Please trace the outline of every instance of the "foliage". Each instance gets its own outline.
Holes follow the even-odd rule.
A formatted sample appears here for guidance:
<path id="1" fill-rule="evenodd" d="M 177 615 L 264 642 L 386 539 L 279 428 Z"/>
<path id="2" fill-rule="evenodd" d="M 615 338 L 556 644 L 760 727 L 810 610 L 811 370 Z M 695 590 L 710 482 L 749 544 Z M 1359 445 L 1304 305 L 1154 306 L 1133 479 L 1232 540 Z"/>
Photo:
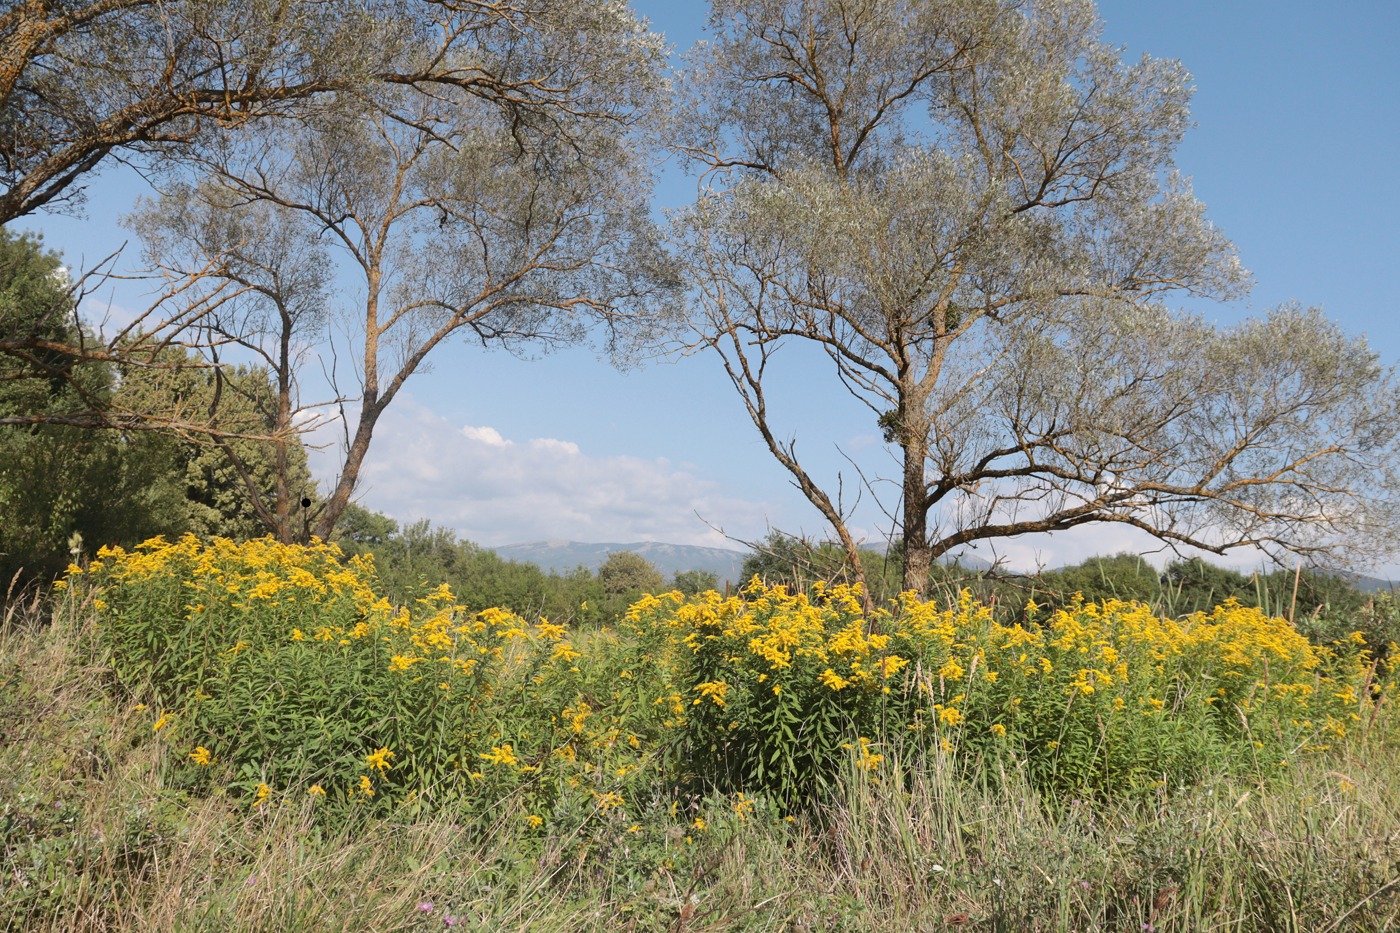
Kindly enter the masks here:
<path id="1" fill-rule="evenodd" d="M 715 572 L 702 570 L 686 570 L 676 572 L 673 577 L 670 588 L 687 596 L 697 595 L 708 590 L 715 590 L 718 586 L 718 577 Z"/>
<path id="2" fill-rule="evenodd" d="M 208 367 L 197 365 L 188 353 L 171 348 L 157 357 L 158 366 L 124 366 L 111 407 L 153 418 L 164 418 L 175 425 L 208 421 L 213 433 L 148 432 L 147 444 L 161 449 L 174 482 L 182 484 L 185 519 L 180 528 L 199 535 L 246 540 L 268 534 L 305 540 L 310 512 L 301 506 L 302 499 L 319 500 L 300 434 L 279 434 L 277 394 L 270 373 L 263 367 L 235 366 Z"/>
<path id="3" fill-rule="evenodd" d="M 1250 285 L 1233 247 L 1210 221 L 1175 164 L 1175 151 L 1189 123 L 1190 78 L 1178 62 L 1145 57 L 1131 61 L 1105 42 L 1092 0 L 975 0 L 910 4 L 893 0 L 738 0 L 713 5 L 709 38 L 695 47 L 679 80 L 668 140 L 671 150 L 704 179 L 695 203 L 673 215 L 672 242 L 686 273 L 694 311 L 680 322 L 671 350 L 715 353 L 769 451 L 828 523 L 856 575 L 862 568 L 839 477 L 816 475 L 774 403 L 794 377 L 810 394 L 814 367 L 828 366 L 830 387 L 854 396 L 891 449 L 894 476 L 857 461 L 862 489 L 881 502 L 902 538 L 903 588 L 928 593 L 932 562 L 978 541 L 1112 522 L 1216 553 L 1235 548 L 1370 560 L 1396 547 L 1400 386 L 1372 349 L 1313 311 L 1290 305 L 1229 328 L 1168 307 L 1174 297 L 1233 300 Z"/>
<path id="4" fill-rule="evenodd" d="M 84 541 L 134 543 L 154 534 L 182 529 L 181 490 L 171 478 L 161 445 L 146 437 L 124 437 L 115 432 L 95 434 L 63 425 L 0 426 L 0 602 L 15 576 L 34 581 L 54 578 Z M 53 341 L 73 340 L 72 302 L 58 255 L 44 250 L 40 239 L 0 230 L 0 335 L 33 337 Z M 100 363 L 75 367 L 70 359 L 37 351 L 25 359 L 0 355 L 0 415 L 39 412 L 62 414 L 111 397 L 114 385 L 110 368 Z"/>
<path id="5" fill-rule="evenodd" d="M 1207 770 L 1234 769 L 1265 776 L 1279 772 L 1298 749 L 1322 749 L 1346 734 L 1376 699 L 1362 695 L 1372 679 L 1359 635 L 1333 647 L 1313 647 L 1284 621 L 1232 603 L 1176 621 L 1156 617 L 1141 603 L 1078 601 L 1031 624 L 1001 625 L 967 594 L 945 609 L 910 595 L 866 618 L 855 588 L 814 586 L 812 596 L 755 583 L 740 596 L 725 600 L 712 593 L 688 602 L 674 595 L 643 600 L 628 617 L 655 657 L 675 668 L 679 695 L 691 698 L 683 756 L 698 781 L 727 790 L 763 791 L 789 806 L 808 797 L 849 758 L 874 771 L 889 754 L 958 754 L 963 762 L 1019 768 L 1041 790 L 1132 794 L 1190 783 Z"/>
<path id="6" fill-rule="evenodd" d="M 601 633 L 587 668 L 563 627 L 542 620 L 533 625 L 502 609 L 469 612 L 441 585 L 399 610 L 373 592 L 373 562 L 359 556 L 342 565 L 334 545 L 289 546 L 265 538 L 241 544 L 215 538 L 207 547 L 188 535 L 172 545 L 156 538 L 132 552 L 105 548 L 84 574 L 99 595 L 99 643 L 111 652 L 118 681 L 133 692 L 148 684 L 158 699 L 151 705 L 151 727 L 184 749 L 183 780 L 191 788 L 231 792 L 258 808 L 272 795 L 310 797 L 337 817 L 463 799 L 494 802 L 512 794 L 540 818 L 556 808 L 591 810 L 618 808 L 627 775 L 645 775 L 656 744 L 652 708 L 638 696 L 629 669 L 646 667 L 636 655 Z"/>
<path id="7" fill-rule="evenodd" d="M 874 772 L 850 764 L 829 796 L 808 811 L 785 819 L 762 797 L 657 798 L 534 827 L 514 803 L 493 808 L 485 826 L 478 807 L 359 820 L 336 831 L 316 801 L 273 795 L 255 809 L 236 796 L 188 792 L 188 746 L 151 727 L 155 713 L 112 691 L 102 675 L 110 659 L 88 637 L 91 604 L 69 590 L 49 626 L 13 613 L 0 626 L 0 832 L 0 926 L 46 933 L 90 927 L 116 931 L 213 928 L 303 931 L 418 930 L 460 928 L 578 931 L 752 930 L 1029 929 L 1083 931 L 1231 929 L 1241 932 L 1391 930 L 1400 919 L 1400 737 L 1390 711 L 1328 752 L 1298 757 L 1289 781 L 1267 782 L 1211 774 L 1200 785 L 1140 799 L 1044 798 L 1011 771 L 988 781 L 960 776 L 956 757 L 912 760 L 891 756 Z"/>
<path id="8" fill-rule="evenodd" d="M 629 605 L 644 594 L 664 590 L 666 586 L 665 578 L 653 564 L 637 553 L 629 551 L 618 551 L 610 554 L 595 573 L 602 598 L 598 607 L 605 619 L 615 619 L 620 617 Z"/>

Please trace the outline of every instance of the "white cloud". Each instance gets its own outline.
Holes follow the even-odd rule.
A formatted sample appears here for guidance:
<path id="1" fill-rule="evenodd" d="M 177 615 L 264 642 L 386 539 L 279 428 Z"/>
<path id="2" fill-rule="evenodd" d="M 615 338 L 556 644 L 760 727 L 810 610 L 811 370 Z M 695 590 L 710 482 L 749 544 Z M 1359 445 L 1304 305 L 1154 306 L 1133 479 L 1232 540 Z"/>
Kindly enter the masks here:
<path id="1" fill-rule="evenodd" d="M 488 546 L 555 538 L 597 542 L 665 541 L 669 543 L 735 547 L 706 521 L 732 534 L 761 537 L 771 505 L 727 495 L 717 484 L 673 465 L 667 458 L 588 454 L 575 442 L 553 438 L 510 439 L 491 426 L 455 425 L 407 395 L 398 398 L 378 425 L 356 497 L 361 504 L 404 521 L 427 518 L 436 526 L 455 528 L 465 538 Z M 330 457 L 316 457 L 318 467 L 330 467 Z M 318 477 L 329 478 L 317 467 Z"/>

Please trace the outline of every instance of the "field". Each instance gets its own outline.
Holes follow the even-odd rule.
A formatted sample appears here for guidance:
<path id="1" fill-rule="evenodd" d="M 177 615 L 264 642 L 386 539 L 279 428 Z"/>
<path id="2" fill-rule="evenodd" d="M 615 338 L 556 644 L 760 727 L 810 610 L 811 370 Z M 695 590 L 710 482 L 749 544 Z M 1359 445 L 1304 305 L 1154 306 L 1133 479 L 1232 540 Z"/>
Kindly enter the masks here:
<path id="1" fill-rule="evenodd" d="M 1318 644 L 1269 614 L 1232 603 L 1174 620 L 1133 602 L 1074 603 L 1051 612 L 1029 604 L 1010 625 L 965 592 L 925 603 L 907 595 L 865 615 L 859 592 L 839 585 L 796 592 L 755 582 L 739 594 L 648 595 L 610 625 L 580 629 L 459 603 L 444 585 L 401 607 L 380 596 L 371 559 L 344 559 L 334 547 L 185 540 L 103 551 L 44 601 L 9 605 L 0 641 L 0 920 L 13 930 L 882 930 L 1383 931 L 1400 924 L 1400 725 L 1393 710 L 1398 650 L 1355 631 Z"/>

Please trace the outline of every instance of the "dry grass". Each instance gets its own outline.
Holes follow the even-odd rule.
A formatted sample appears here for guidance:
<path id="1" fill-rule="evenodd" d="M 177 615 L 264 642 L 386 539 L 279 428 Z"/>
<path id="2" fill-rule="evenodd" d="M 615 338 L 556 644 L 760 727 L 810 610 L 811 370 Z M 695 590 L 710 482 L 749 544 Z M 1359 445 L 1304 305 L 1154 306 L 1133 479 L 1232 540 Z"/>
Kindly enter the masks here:
<path id="1" fill-rule="evenodd" d="M 1266 786 L 1219 780 L 1138 803 L 1042 800 L 1014 772 L 971 786 L 947 760 L 893 762 L 878 778 L 853 767 L 828 805 L 793 823 L 760 813 L 742 821 L 696 801 L 677 821 L 658 800 L 635 831 L 595 822 L 544 840 L 521 831 L 517 813 L 455 823 L 450 814 L 422 820 L 380 821 L 333 833 L 318 825 L 310 808 L 287 804 L 262 812 L 224 797 L 193 798 L 166 783 L 166 750 L 134 708 L 141 698 L 111 695 L 102 658 L 90 656 L 81 635 L 81 606 L 47 626 L 37 602 L 5 610 L 0 657 L 0 928 L 30 931 L 262 930 L 377 931 L 442 929 L 493 930 L 650 930 L 689 933 L 724 930 L 1230 931 L 1380 931 L 1400 927 L 1400 729 L 1390 713 L 1333 756 L 1304 764 L 1292 782 Z M 700 813 L 710 818 L 705 831 L 684 828 Z"/>

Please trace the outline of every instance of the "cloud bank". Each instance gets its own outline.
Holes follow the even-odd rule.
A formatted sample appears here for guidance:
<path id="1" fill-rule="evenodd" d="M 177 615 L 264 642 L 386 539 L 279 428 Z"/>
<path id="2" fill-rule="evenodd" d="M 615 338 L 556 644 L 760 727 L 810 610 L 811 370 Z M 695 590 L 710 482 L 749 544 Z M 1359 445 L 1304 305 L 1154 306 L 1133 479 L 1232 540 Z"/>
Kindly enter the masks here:
<path id="1" fill-rule="evenodd" d="M 725 495 L 718 485 L 662 458 L 589 454 L 576 442 L 552 438 L 513 439 L 491 426 L 454 424 L 406 394 L 395 401 L 377 428 L 356 496 L 361 505 L 406 521 L 427 517 L 435 526 L 455 528 L 463 538 L 489 546 L 557 538 L 595 543 L 649 541 L 722 547 L 736 547 L 706 521 L 739 536 L 761 537 L 772 505 Z M 313 458 L 313 467 L 324 486 L 333 465 L 325 452 Z"/>

